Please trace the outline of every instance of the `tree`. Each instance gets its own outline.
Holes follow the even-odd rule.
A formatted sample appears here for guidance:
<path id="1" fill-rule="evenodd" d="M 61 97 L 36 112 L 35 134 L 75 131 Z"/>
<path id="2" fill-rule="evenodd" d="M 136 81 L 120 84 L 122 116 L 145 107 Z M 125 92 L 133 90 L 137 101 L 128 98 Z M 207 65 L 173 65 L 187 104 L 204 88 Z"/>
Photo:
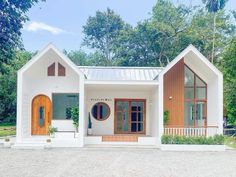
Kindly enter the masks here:
<path id="1" fill-rule="evenodd" d="M 103 12 L 97 11 L 95 17 L 89 17 L 85 26 L 83 26 L 83 31 L 85 35 L 84 39 L 83 44 L 93 49 L 97 49 L 98 50 L 104 55 L 108 65 L 110 65 L 114 64 L 114 59 L 115 61 L 114 54 L 114 48 L 121 30 L 124 30 L 129 27 L 121 18 L 119 15 L 115 14 L 112 10 L 108 8 L 106 12 Z"/>
<path id="2" fill-rule="evenodd" d="M 213 14 L 211 13 L 206 12 L 204 8 L 198 8 L 194 13 L 192 17 L 191 24 L 190 26 L 184 35 L 188 42 L 193 44 L 194 45 L 210 60 L 211 60 L 212 54 L 212 33 L 213 23 L 211 23 L 211 19 L 213 18 Z M 214 50 L 215 52 L 214 56 L 215 60 L 215 65 L 220 59 L 225 46 L 227 46 L 228 43 L 230 39 L 234 34 L 235 33 L 235 29 L 234 25 L 230 22 L 230 15 L 226 14 L 223 10 L 216 13 L 217 19 L 216 23 L 215 40 Z"/>
<path id="3" fill-rule="evenodd" d="M 236 125 L 236 37 L 234 37 L 231 41 L 229 45 L 226 49 L 223 54 L 223 58 L 221 62 L 221 68 L 224 74 L 224 97 L 225 105 L 227 112 L 228 119 L 229 123 L 234 124 Z"/>
<path id="4" fill-rule="evenodd" d="M 19 70 L 32 56 L 32 54 L 28 52 L 24 51 L 19 51 L 15 54 L 15 58 L 10 61 L 9 60 L 9 64 L 4 64 L 5 74 L 0 74 L 0 87 L 1 85 L 0 94 L 0 124 L 2 121 L 7 122 L 15 122 L 16 112 L 16 95 L 17 75 L 17 70 Z"/>
<path id="5" fill-rule="evenodd" d="M 77 65 L 80 66 L 86 66 L 91 65 L 91 64 L 88 57 L 87 53 L 83 52 L 85 51 L 80 50 L 78 51 L 74 51 L 66 52 L 66 54 L 68 57 L 69 58 Z"/>
<path id="6" fill-rule="evenodd" d="M 167 0 L 158 0 L 156 5 L 153 7 L 152 16 L 151 22 L 153 23 L 153 27 L 157 29 L 159 33 L 159 37 L 158 41 L 160 48 L 160 50 L 158 56 L 158 60 L 161 66 L 165 66 L 165 63 L 169 63 L 177 54 L 178 53 L 186 47 L 187 46 L 181 46 L 175 45 L 178 43 L 179 37 L 182 34 L 186 32 L 190 23 L 190 17 L 192 9 L 181 4 L 177 6 L 174 5 L 171 1 Z"/>
<path id="7" fill-rule="evenodd" d="M 28 19 L 27 15 L 26 14 L 29 9 L 36 3 L 40 1 L 41 0 L 26 0 L 22 1 L 18 0 L 1 0 L 0 3 L 0 74 L 4 71 L 3 67 L 5 62 L 6 63 L 7 63 L 13 58 L 15 50 L 23 47 L 21 40 L 21 30 L 23 26 L 23 23 L 27 21 Z"/>
<path id="8" fill-rule="evenodd" d="M 99 51 L 93 52 L 95 53 L 90 53 L 88 54 L 81 50 L 77 50 L 79 51 L 75 51 L 65 52 L 65 53 L 76 65 L 81 66 L 108 66 L 109 64 L 107 60 L 105 58 L 103 54 L 102 55 Z"/>
<path id="9" fill-rule="evenodd" d="M 155 27 L 147 20 L 143 21 L 145 22 L 141 22 L 134 28 L 130 28 L 129 30 L 123 31 L 119 37 L 118 43 L 119 43 L 115 51 L 116 55 L 119 59 L 117 63 L 118 65 L 127 66 L 160 66 L 160 64 L 158 60 L 157 60 L 159 52 L 160 47 L 158 41 L 159 37 L 159 33 Z"/>
<path id="10" fill-rule="evenodd" d="M 191 9 L 189 9 L 183 5 L 175 6 L 171 1 L 167 0 L 158 0 L 156 5 L 153 7 L 152 16 L 150 19 L 139 23 L 136 27 L 122 32 L 119 39 L 120 47 L 116 52 L 120 59 L 118 63 L 122 65 L 145 66 L 164 66 L 168 63 L 181 51 L 186 47 L 189 43 L 180 42 L 184 39 L 184 34 L 187 30 L 190 24 L 189 16 L 191 13 Z"/>
<path id="11" fill-rule="evenodd" d="M 211 61 L 213 64 L 214 60 L 215 40 L 216 24 L 216 17 L 217 17 L 216 15 L 218 11 L 224 8 L 227 1 L 228 0 L 202 0 L 206 7 L 207 11 L 214 14 L 213 21 L 213 30 L 212 47 L 212 52 Z"/>

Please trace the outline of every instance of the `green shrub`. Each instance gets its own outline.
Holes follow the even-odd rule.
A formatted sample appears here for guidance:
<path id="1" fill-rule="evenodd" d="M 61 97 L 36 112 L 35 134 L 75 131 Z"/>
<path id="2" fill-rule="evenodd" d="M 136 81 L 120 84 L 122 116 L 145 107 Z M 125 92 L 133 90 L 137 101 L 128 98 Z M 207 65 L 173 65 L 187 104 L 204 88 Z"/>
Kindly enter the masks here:
<path id="1" fill-rule="evenodd" d="M 164 144 L 198 144 L 215 145 L 223 145 L 224 143 L 224 136 L 222 135 L 215 135 L 210 137 L 202 136 L 192 137 L 194 136 L 188 136 L 170 135 L 163 135 L 161 139 L 163 145 Z"/>
<path id="2" fill-rule="evenodd" d="M 79 122 L 79 111 L 78 107 L 74 107 L 72 108 L 71 109 L 71 117 L 73 121 L 73 125 L 75 126 L 77 132 L 78 132 Z"/>
<path id="3" fill-rule="evenodd" d="M 162 121 L 164 121 L 164 125 L 167 125 L 169 120 L 169 111 L 167 110 L 164 111 L 164 117 L 163 115 L 164 120 Z"/>

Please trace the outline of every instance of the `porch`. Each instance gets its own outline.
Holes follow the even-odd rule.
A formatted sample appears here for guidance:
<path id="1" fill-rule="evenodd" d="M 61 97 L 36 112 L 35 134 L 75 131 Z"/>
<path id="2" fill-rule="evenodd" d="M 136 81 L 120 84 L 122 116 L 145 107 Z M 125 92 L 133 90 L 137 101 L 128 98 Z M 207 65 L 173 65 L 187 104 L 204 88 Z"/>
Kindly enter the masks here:
<path id="1" fill-rule="evenodd" d="M 147 135 L 123 134 L 117 134 L 113 135 L 90 135 L 85 137 L 84 140 L 85 145 L 102 145 L 100 146 L 107 145 L 121 145 L 145 146 L 155 146 L 157 142 L 157 139 L 158 138 Z"/>
<path id="2" fill-rule="evenodd" d="M 157 142 L 157 133 L 158 127 L 156 126 L 158 121 L 157 108 L 156 110 L 157 100 L 158 86 L 156 82 L 150 82 L 149 84 L 128 82 L 120 83 L 115 82 L 107 83 L 103 83 L 99 82 L 95 83 L 85 83 L 85 102 L 86 108 L 85 112 L 91 117 L 85 116 L 85 122 L 84 126 L 86 131 L 84 139 L 84 144 L 87 145 L 115 144 L 142 145 L 155 145 Z M 91 120 L 92 130 L 92 134 L 87 136 L 87 128 L 89 124 Z"/>

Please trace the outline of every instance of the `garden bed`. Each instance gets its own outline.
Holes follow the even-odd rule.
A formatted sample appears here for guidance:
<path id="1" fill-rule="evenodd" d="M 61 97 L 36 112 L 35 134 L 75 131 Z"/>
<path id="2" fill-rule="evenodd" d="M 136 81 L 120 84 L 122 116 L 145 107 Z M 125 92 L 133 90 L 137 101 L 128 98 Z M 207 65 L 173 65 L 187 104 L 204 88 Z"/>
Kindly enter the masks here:
<path id="1" fill-rule="evenodd" d="M 163 135 L 162 137 L 162 141 L 161 150 L 166 151 L 225 151 L 224 139 L 225 139 L 223 135 L 217 135 L 210 137 L 200 136 L 196 137 L 186 136 Z"/>
<path id="2" fill-rule="evenodd" d="M 225 145 L 204 145 L 182 144 L 162 144 L 161 146 L 161 150 L 166 151 L 225 151 Z"/>

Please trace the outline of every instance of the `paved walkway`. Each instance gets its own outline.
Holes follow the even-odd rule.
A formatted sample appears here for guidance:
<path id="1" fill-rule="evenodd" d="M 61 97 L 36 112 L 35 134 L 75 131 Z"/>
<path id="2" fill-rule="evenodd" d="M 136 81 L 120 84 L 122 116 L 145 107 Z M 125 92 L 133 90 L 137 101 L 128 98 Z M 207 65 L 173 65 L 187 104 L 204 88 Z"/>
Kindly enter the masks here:
<path id="1" fill-rule="evenodd" d="M 26 150 L 6 149 L 0 148 L 0 176 L 3 177 L 80 177 L 236 177 L 236 150 L 228 150 L 224 152 L 165 152 L 155 149 L 123 148 L 86 148 L 82 149 L 70 148 L 51 149 L 43 150 Z"/>

